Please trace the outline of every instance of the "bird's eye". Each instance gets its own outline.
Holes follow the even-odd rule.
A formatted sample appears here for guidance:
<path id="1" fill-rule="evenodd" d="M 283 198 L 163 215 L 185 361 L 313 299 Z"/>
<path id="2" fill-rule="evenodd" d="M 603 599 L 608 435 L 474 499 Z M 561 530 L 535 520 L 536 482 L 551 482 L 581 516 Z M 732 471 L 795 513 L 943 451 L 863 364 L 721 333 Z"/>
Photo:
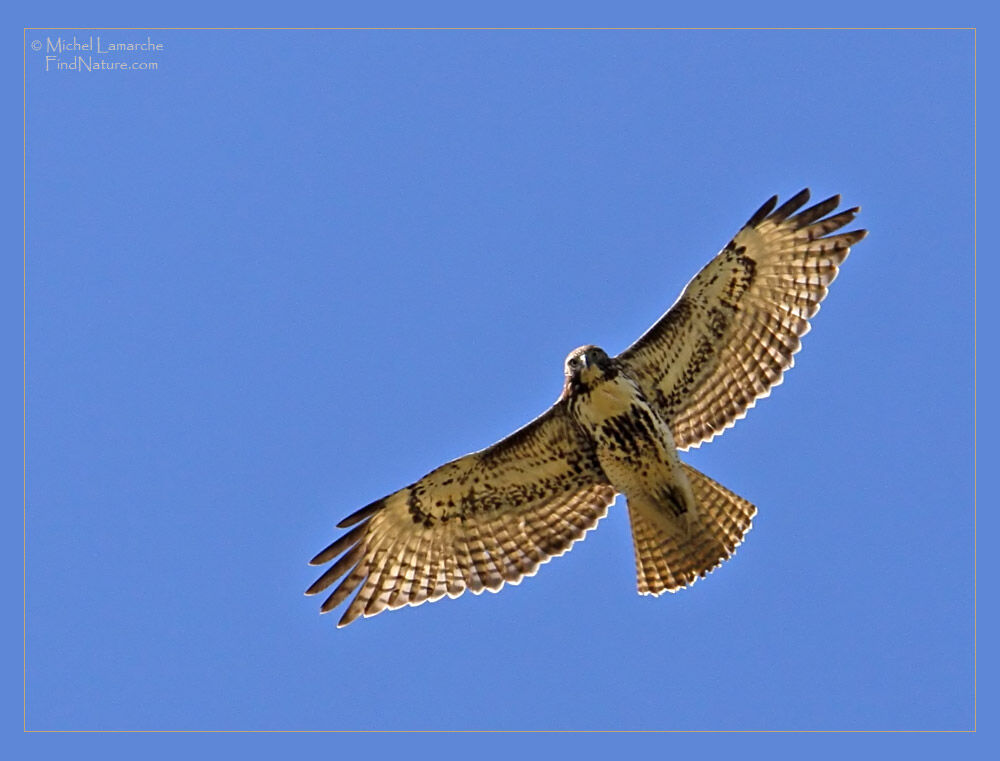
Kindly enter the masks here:
<path id="1" fill-rule="evenodd" d="M 580 361 L 578 357 L 574 357 L 569 360 L 569 365 L 571 369 L 577 369 L 580 365 Z"/>

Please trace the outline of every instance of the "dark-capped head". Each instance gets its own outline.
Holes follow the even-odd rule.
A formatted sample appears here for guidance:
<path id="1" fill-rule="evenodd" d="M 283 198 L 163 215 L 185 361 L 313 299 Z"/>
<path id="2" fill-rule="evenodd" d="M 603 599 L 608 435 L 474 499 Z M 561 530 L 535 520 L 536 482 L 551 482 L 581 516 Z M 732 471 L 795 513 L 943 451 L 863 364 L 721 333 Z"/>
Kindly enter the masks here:
<path id="1" fill-rule="evenodd" d="M 568 355 L 565 361 L 564 369 L 565 377 L 564 396 L 569 393 L 587 390 L 591 388 L 597 383 L 606 378 L 613 372 L 614 365 L 613 361 L 604 350 L 596 346 L 588 345 L 577 348 Z"/>

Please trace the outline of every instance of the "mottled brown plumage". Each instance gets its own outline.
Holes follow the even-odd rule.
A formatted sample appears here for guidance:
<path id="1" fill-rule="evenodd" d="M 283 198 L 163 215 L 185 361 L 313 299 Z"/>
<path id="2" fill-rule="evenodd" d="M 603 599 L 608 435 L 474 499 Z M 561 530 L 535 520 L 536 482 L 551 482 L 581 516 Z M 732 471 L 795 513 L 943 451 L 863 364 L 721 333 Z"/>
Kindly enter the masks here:
<path id="1" fill-rule="evenodd" d="M 690 585 L 732 555 L 751 525 L 755 506 L 679 460 L 677 452 L 710 440 L 735 422 L 782 378 L 851 245 L 865 237 L 865 230 L 833 234 L 855 218 L 857 207 L 827 217 L 840 204 L 837 195 L 800 212 L 810 196 L 806 189 L 779 207 L 775 196 L 762 206 L 721 252 L 690 282 L 674 305 L 633 345 L 613 359 L 597 346 L 583 346 L 566 357 L 563 393 L 547 412 L 497 444 L 442 466 L 413 484 L 358 510 L 338 525 L 349 530 L 310 561 L 318 565 L 337 560 L 306 592 L 314 595 L 340 582 L 321 607 L 326 613 L 358 590 L 340 620 L 341 627 L 362 616 L 465 592 L 496 591 L 535 573 L 539 565 L 566 551 L 604 516 L 618 493 L 626 495 L 632 527 L 639 593 L 655 595 Z"/>

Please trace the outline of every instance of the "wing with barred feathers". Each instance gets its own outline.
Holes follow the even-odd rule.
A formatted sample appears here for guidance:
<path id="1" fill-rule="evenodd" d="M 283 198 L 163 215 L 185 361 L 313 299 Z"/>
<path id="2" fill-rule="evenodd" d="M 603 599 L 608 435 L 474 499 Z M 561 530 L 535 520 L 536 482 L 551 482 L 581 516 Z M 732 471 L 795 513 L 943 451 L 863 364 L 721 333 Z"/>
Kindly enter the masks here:
<path id="1" fill-rule="evenodd" d="M 459 595 L 467 589 L 477 594 L 486 589 L 496 592 L 507 582 L 516 584 L 554 556 L 564 553 L 605 515 L 616 494 L 601 469 L 591 442 L 570 418 L 565 402 L 561 400 L 540 417 L 491 447 L 448 463 L 407 487 L 363 508 L 339 523 L 338 527 L 351 529 L 311 560 L 315 566 L 338 559 L 306 592 L 314 595 L 341 581 L 322 606 L 323 613 L 332 610 L 358 589 L 338 625 L 345 626 L 360 616 L 373 616 L 381 611 Z"/>
<path id="2" fill-rule="evenodd" d="M 851 246 L 866 236 L 865 229 L 832 234 L 852 221 L 860 208 L 855 207 L 829 216 L 841 200 L 837 195 L 799 212 L 809 199 L 809 191 L 805 189 L 779 207 L 775 195 L 756 212 L 728 245 L 693 278 L 674 305 L 637 341 L 617 358 L 629 367 L 650 401 L 657 405 L 668 422 L 679 450 L 709 441 L 745 415 L 747 410 L 781 381 L 810 326 L 809 319 L 815 315 Z"/>

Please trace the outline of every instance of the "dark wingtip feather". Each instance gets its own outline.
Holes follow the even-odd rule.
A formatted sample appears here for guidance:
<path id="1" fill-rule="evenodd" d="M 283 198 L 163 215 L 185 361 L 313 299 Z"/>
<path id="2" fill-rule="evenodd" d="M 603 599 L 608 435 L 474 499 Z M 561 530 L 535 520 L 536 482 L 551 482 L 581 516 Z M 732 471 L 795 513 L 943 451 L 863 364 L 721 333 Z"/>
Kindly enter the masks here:
<path id="1" fill-rule="evenodd" d="M 338 556 L 349 547 L 356 543 L 360 536 L 367 528 L 367 524 L 362 524 L 357 526 L 333 542 L 309 561 L 309 565 L 321 565 L 326 563 Z"/>
<path id="2" fill-rule="evenodd" d="M 860 206 L 856 206 L 842 211 L 830 218 L 843 218 L 844 220 L 843 224 L 846 224 L 854 220 L 854 219 L 860 211 Z"/>
<path id="3" fill-rule="evenodd" d="M 767 218 L 775 222 L 780 222 L 784 220 L 808 202 L 810 197 L 810 192 L 809 188 L 804 188 L 785 202 L 772 213 Z"/>
<path id="4" fill-rule="evenodd" d="M 839 193 L 830 197 L 804 210 L 791 219 L 790 223 L 794 224 L 795 229 L 801 229 L 824 217 L 829 213 L 836 209 L 841 200 Z"/>
<path id="5" fill-rule="evenodd" d="M 321 607 L 321 613 L 326 613 L 336 608 L 348 598 L 355 590 L 359 585 L 367 579 L 367 573 L 353 573 L 342 581 L 335 591 L 326 599 Z M 352 612 L 351 606 L 349 606 L 338 623 L 338 627 L 345 625 L 351 621 L 357 616 L 357 612 Z"/>
<path id="6" fill-rule="evenodd" d="M 342 520 L 337 524 L 337 528 L 348 528 L 378 512 L 384 505 L 384 498 L 372 502 L 366 506 L 361 508 Z"/>
<path id="7" fill-rule="evenodd" d="M 767 200 L 749 219 L 744 226 L 750 228 L 755 227 L 763 221 L 777 204 L 778 196 L 774 195 Z"/>
<path id="8" fill-rule="evenodd" d="M 323 573 L 306 591 L 305 595 L 313 595 L 329 587 L 348 571 L 353 569 L 360 560 L 364 549 L 363 545 L 357 545 L 349 552 L 342 557 L 332 566 Z"/>

